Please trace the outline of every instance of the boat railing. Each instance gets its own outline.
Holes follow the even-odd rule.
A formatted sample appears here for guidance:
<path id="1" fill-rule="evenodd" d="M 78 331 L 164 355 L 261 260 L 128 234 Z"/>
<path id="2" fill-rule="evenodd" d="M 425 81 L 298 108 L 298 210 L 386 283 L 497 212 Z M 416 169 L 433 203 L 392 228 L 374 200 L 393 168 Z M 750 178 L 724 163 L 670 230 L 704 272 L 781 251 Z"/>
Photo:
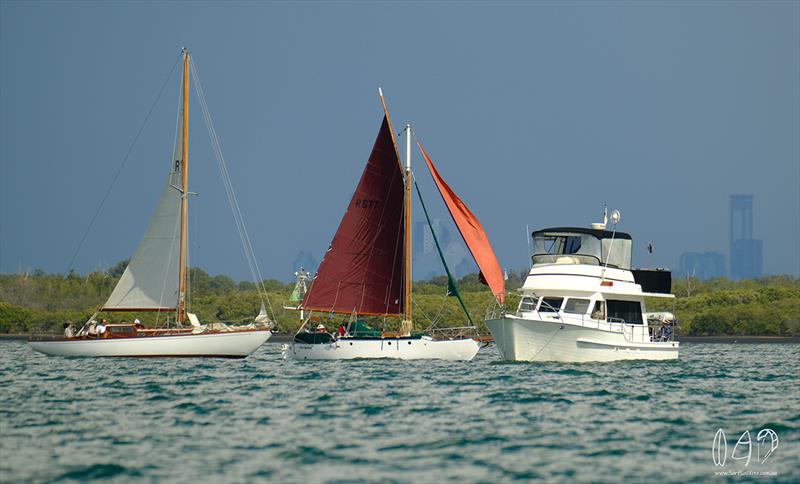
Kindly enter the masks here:
<path id="1" fill-rule="evenodd" d="M 447 327 L 431 328 L 429 331 L 434 339 L 459 339 L 478 335 L 476 326 L 461 326 L 459 327 Z"/>
<path id="2" fill-rule="evenodd" d="M 654 330 L 651 325 L 627 323 L 623 318 L 613 317 L 608 317 L 604 319 L 596 319 L 586 314 L 566 313 L 560 310 L 556 312 L 546 312 L 545 314 L 566 323 L 579 324 L 584 327 L 607 330 L 621 333 L 628 343 L 647 343 L 653 341 L 673 341 L 674 332 L 663 331 L 657 335 L 650 330 Z M 498 319 L 504 317 L 506 313 L 502 307 L 490 307 L 486 309 L 485 320 Z M 537 309 L 528 311 L 517 311 L 516 315 L 523 318 L 522 313 L 535 314 L 539 320 L 543 320 L 542 315 Z"/>
<path id="3" fill-rule="evenodd" d="M 650 342 L 650 334 L 646 325 L 627 323 L 623 318 L 609 317 L 603 320 L 589 317 L 585 315 L 580 315 L 581 325 L 585 327 L 593 327 L 597 329 L 601 329 L 601 325 L 605 323 L 607 330 L 617 331 L 621 333 L 627 342 Z"/>
<path id="4" fill-rule="evenodd" d="M 506 312 L 505 308 L 500 306 L 491 306 L 486 308 L 484 319 L 485 320 L 499 319 L 505 316 Z"/>

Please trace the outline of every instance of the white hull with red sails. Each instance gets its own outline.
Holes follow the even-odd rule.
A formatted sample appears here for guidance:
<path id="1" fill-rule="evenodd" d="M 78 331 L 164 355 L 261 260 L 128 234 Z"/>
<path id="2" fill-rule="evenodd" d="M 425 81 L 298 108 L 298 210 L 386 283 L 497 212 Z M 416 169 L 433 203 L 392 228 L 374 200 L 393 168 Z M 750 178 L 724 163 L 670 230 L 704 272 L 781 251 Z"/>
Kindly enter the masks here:
<path id="1" fill-rule="evenodd" d="M 71 338 L 49 341 L 30 341 L 30 346 L 35 350 L 50 356 L 125 357 L 205 357 L 244 358 L 253 352 L 271 337 L 271 330 L 235 330 L 228 332 L 194 334 L 190 332 L 182 334 L 132 337 L 126 338 L 81 339 Z"/>
<path id="2" fill-rule="evenodd" d="M 411 187 L 413 180 L 411 169 L 411 126 L 406 124 L 406 164 L 401 164 L 385 102 L 380 92 L 384 115 L 381 126 L 364 170 L 345 213 L 307 293 L 298 309 L 345 316 L 358 319 L 364 316 L 397 318 L 402 321 L 397 335 L 367 338 L 347 336 L 332 340 L 308 341 L 308 332 L 301 334 L 311 318 L 303 325 L 292 343 L 284 346 L 283 357 L 298 360 L 328 360 L 370 358 L 387 358 L 407 360 L 431 359 L 471 361 L 479 350 L 479 343 L 472 338 L 434 339 L 428 336 L 412 337 L 411 260 Z M 465 241 L 499 301 L 503 298 L 502 274 L 480 223 L 437 174 L 423 151 L 432 175 Z M 324 332 L 328 329 L 321 325 L 315 331 Z M 465 306 L 459 296 L 462 307 L 470 318 Z"/>
<path id="3" fill-rule="evenodd" d="M 374 338 L 370 339 L 350 338 L 343 338 L 327 343 L 308 344 L 297 342 L 290 344 L 284 345 L 282 354 L 285 359 L 300 360 L 339 360 L 362 359 L 392 359 L 409 360 L 434 359 L 452 361 L 472 361 L 479 349 L 479 345 L 474 339 L 466 338 L 447 340 L 439 340 L 426 336 L 418 338 Z"/>

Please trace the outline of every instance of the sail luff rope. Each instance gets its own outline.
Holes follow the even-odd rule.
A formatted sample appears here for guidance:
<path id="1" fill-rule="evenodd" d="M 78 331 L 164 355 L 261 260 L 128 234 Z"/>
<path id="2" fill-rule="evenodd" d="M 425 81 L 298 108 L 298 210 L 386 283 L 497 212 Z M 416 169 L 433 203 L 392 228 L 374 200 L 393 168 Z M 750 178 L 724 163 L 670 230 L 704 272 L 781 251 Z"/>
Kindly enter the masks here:
<path id="1" fill-rule="evenodd" d="M 395 245 L 392 259 L 392 263 L 391 274 L 395 273 L 397 257 L 397 253 L 400 245 L 401 245 L 401 241 L 400 237 L 395 237 Z M 384 300 L 384 312 L 388 313 L 389 304 L 391 303 L 390 299 L 392 292 L 392 287 L 394 282 L 394 278 L 392 277 L 389 283 L 387 295 Z M 382 210 L 381 221 L 383 221 L 383 214 L 385 213 L 386 207 L 384 206 Z M 403 222 L 402 217 L 398 224 L 402 224 Z M 388 116 L 387 114 L 387 125 L 389 125 Z M 391 131 L 389 131 L 390 138 L 392 134 Z M 399 229 L 397 233 L 399 234 Z"/>
<path id="2" fill-rule="evenodd" d="M 262 276 L 253 249 L 230 178 L 226 163 L 222 154 L 221 149 L 205 98 L 203 89 L 194 63 L 190 67 L 196 92 L 198 96 L 206 125 L 210 137 L 213 150 L 222 176 L 225 189 L 243 247 L 250 271 L 258 290 L 262 303 L 266 300 L 271 314 L 271 318 L 274 322 L 274 311 L 264 285 Z"/>
<path id="3" fill-rule="evenodd" d="M 64 278 L 73 267 L 75 261 L 87 237 L 106 201 L 117 181 L 132 152 L 148 121 L 163 93 L 181 57 L 178 57 L 170 70 L 159 91 L 153 103 L 147 113 L 141 125 L 124 156 L 120 165 L 116 172 L 97 209 L 90 221 L 75 251 L 72 256 L 68 265 L 64 272 Z"/>
<path id="4" fill-rule="evenodd" d="M 178 83 L 178 90 L 174 136 L 174 141 L 170 163 L 170 171 L 169 184 L 172 185 L 172 179 L 175 172 L 175 163 L 174 154 L 182 140 L 181 122 L 182 118 L 183 96 L 183 88 L 182 83 Z M 174 227 L 170 249 L 170 253 L 167 265 L 167 268 L 171 267 L 171 263 L 173 258 L 175 243 L 178 238 L 179 240 L 180 220 Z M 161 297 L 159 302 L 159 306 L 163 307 L 163 301 L 166 291 L 166 285 L 169 274 L 165 269 Z M 156 312 L 156 328 L 160 323 L 161 309 Z M 177 200 L 178 205 L 180 205 L 180 200 Z M 176 312 L 178 304 L 176 301 Z"/>
<path id="5" fill-rule="evenodd" d="M 189 241 L 191 240 L 189 236 L 192 225 L 189 221 L 189 213 L 187 213 L 186 241 L 185 254 L 185 266 L 186 270 L 184 300 L 184 314 L 187 314 L 191 309 L 190 304 L 191 286 L 191 257 L 190 259 L 191 254 Z"/>
<path id="6" fill-rule="evenodd" d="M 392 258 L 392 265 L 391 274 L 394 274 L 396 269 L 397 254 L 399 250 L 401 245 L 403 245 L 404 241 L 402 237 L 396 237 L 394 250 Z M 404 220 L 402 217 L 397 221 L 398 227 L 397 234 L 399 234 L 404 225 Z M 389 294 L 391 294 L 391 290 L 395 279 L 391 278 L 389 285 Z M 384 312 L 388 312 L 388 306 L 390 302 L 388 298 L 387 298 Z M 404 282 L 401 281 L 401 290 Z M 403 294 L 399 295 L 402 299 Z M 403 299 L 403 305 L 406 303 Z M 409 309 L 409 315 L 410 313 L 410 307 Z M 404 309 L 403 313 L 406 311 Z M 402 314 L 401 317 L 402 320 Z"/>

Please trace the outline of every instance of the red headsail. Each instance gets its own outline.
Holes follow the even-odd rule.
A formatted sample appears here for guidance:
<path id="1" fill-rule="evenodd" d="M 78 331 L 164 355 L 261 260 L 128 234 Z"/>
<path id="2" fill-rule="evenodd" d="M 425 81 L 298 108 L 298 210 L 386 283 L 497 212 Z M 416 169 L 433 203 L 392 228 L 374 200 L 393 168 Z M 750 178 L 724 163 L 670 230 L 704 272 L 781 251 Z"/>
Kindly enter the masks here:
<path id="1" fill-rule="evenodd" d="M 302 304 L 303 309 L 342 313 L 354 313 L 368 315 L 398 315 L 403 312 L 402 294 L 404 239 L 403 211 L 404 193 L 404 178 L 387 119 L 385 116 L 366 166 L 353 196 Z"/>
<path id="2" fill-rule="evenodd" d="M 441 195 L 452 217 L 481 272 L 480 277 L 481 281 L 488 285 L 498 302 L 502 303 L 504 299 L 504 278 L 500 267 L 483 228 L 478 220 L 462 201 L 445 182 L 440 175 L 419 142 L 419 148 Z"/>

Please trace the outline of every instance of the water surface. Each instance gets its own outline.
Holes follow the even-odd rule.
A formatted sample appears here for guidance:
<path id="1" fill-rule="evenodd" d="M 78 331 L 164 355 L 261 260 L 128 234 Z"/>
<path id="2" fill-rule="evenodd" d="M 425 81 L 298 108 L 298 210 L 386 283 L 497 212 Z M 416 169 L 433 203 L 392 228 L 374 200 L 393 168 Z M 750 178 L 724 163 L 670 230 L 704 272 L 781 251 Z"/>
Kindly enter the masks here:
<path id="1" fill-rule="evenodd" d="M 172 359 L 97 359 L 45 357 L 34 352 L 23 342 L 0 341 L 0 481 L 168 480 L 173 481 L 371 482 L 498 481 L 541 479 L 552 481 L 708 481 L 719 471 L 767 473 L 769 481 L 799 482 L 800 474 L 800 344 L 684 344 L 679 361 L 588 364 L 536 364 L 500 363 L 495 348 L 483 349 L 472 363 L 383 361 L 297 362 L 281 360 L 279 344 L 266 344 L 246 360 Z M 780 445 L 763 464 L 758 462 L 756 436 L 761 428 L 774 429 Z M 750 464 L 729 458 L 735 442 L 748 429 L 754 445 Z M 726 432 L 729 456 L 724 467 L 714 466 L 711 444 L 719 427 Z"/>

